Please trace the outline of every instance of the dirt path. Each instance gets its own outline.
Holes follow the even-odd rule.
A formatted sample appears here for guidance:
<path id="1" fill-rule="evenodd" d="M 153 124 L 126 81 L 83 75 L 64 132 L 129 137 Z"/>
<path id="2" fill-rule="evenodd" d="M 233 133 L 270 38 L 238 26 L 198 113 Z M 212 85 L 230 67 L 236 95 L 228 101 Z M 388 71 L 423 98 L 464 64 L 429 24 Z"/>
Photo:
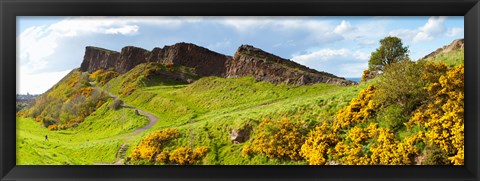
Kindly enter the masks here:
<path id="1" fill-rule="evenodd" d="M 132 106 L 125 103 L 122 103 L 122 107 L 134 110 L 134 111 L 138 111 L 138 113 L 147 117 L 149 122 L 145 126 L 138 128 L 127 136 L 123 137 L 123 140 L 127 140 L 132 138 L 137 135 L 147 130 L 157 123 L 159 119 L 159 118 L 152 114 L 143 110 L 138 109 Z M 110 163 L 96 162 L 93 164 L 98 165 L 124 165 L 124 162 L 126 151 L 130 145 L 127 143 L 125 143 L 121 145 L 117 151 L 116 156 L 116 160 L 114 163 Z M 116 99 L 122 100 L 112 93 L 94 85 L 94 82 L 90 82 L 91 85 L 97 89 L 108 94 L 111 98 Z"/>

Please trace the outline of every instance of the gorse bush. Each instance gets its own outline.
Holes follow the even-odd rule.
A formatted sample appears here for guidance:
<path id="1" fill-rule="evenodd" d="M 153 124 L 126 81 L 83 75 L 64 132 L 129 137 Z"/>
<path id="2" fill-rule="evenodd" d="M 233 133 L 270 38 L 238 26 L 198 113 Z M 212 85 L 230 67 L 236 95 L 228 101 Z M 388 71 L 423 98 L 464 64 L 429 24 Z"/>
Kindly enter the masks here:
<path id="1" fill-rule="evenodd" d="M 348 128 L 353 125 L 364 122 L 370 118 L 373 117 L 378 107 L 378 104 L 374 102 L 373 97 L 376 90 L 376 86 L 371 85 L 366 88 L 360 91 L 358 98 L 353 98 L 349 105 L 342 109 L 338 111 L 336 115 L 336 119 L 333 124 L 333 129 L 335 132 L 344 129 Z"/>
<path id="2" fill-rule="evenodd" d="M 178 130 L 179 129 L 170 128 L 162 130 L 153 132 L 145 137 L 134 149 L 130 156 L 132 161 L 146 161 L 151 163 L 176 164 L 185 165 L 190 164 L 194 164 L 200 161 L 205 156 L 208 151 L 208 147 L 204 146 L 197 147 L 193 150 L 189 147 L 181 147 L 171 151 L 165 148 L 168 143 L 174 139 L 178 138 L 180 134 Z"/>
<path id="3" fill-rule="evenodd" d="M 305 136 L 308 132 L 308 128 L 305 124 L 292 122 L 285 118 L 278 120 L 272 120 L 268 118 L 264 118 L 259 125 L 255 131 L 253 140 L 250 145 L 246 145 L 243 150 L 244 155 L 248 155 L 254 153 L 266 155 L 270 158 L 284 159 L 297 160 L 301 160 L 302 158 L 299 153 L 302 145 L 305 139 Z"/>
<path id="4" fill-rule="evenodd" d="M 169 156 L 168 156 L 170 163 L 175 164 L 185 165 L 189 165 L 197 163 L 201 158 L 205 157 L 205 156 L 208 151 L 208 147 L 202 146 L 203 147 L 198 147 L 193 150 L 189 147 L 182 147 L 175 150 L 171 152 Z"/>
<path id="5" fill-rule="evenodd" d="M 365 128 L 361 128 L 356 126 L 349 130 L 346 136 L 346 138 L 338 143 L 335 147 L 328 152 L 333 155 L 335 159 L 345 164 L 354 165 L 371 165 L 369 164 L 393 165 L 412 164 L 415 156 L 418 155 L 419 150 L 414 145 L 421 140 L 421 136 L 416 135 L 404 140 L 403 142 L 397 141 L 392 131 L 387 128 L 379 128 L 377 124 L 370 124 Z"/>
<path id="6" fill-rule="evenodd" d="M 90 79 L 94 81 L 101 86 L 105 85 L 107 82 L 114 78 L 119 76 L 119 74 L 113 70 L 106 70 L 100 69 L 94 72 L 89 75 Z"/>
<path id="7" fill-rule="evenodd" d="M 310 165 L 322 165 L 326 164 L 328 158 L 327 153 L 329 149 L 337 144 L 340 139 L 337 134 L 335 134 L 328 123 L 323 123 L 310 132 L 301 148 L 300 154 L 307 160 Z"/>
<path id="8" fill-rule="evenodd" d="M 156 131 L 146 136 L 134 149 L 130 156 L 133 161 L 140 160 L 140 159 L 148 161 L 154 161 L 156 156 L 160 153 L 162 152 L 162 147 L 166 144 L 171 140 L 176 138 L 180 136 L 178 129 L 170 128 L 168 129 L 167 129 Z"/>
<path id="9" fill-rule="evenodd" d="M 437 82 L 433 82 L 425 89 L 428 91 L 429 97 L 428 103 L 419 108 L 415 113 L 409 123 L 411 125 L 422 125 L 427 129 L 425 135 L 427 141 L 431 144 L 436 144 L 445 152 L 449 155 L 449 159 L 454 164 L 464 164 L 464 65 L 462 64 L 447 71 L 445 75 L 440 76 Z"/>

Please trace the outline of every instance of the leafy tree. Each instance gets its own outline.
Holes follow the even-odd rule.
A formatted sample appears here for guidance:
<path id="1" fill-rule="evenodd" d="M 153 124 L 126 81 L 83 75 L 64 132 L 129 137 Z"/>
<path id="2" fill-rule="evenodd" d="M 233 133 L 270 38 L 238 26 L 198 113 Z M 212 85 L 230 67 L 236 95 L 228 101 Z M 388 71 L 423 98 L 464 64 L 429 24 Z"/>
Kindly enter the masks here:
<path id="1" fill-rule="evenodd" d="M 387 65 L 394 63 L 400 62 L 404 60 L 408 60 L 409 59 L 408 54 L 408 47 L 404 46 L 400 38 L 392 36 L 388 36 L 381 40 L 380 41 L 380 45 L 381 44 L 379 48 L 377 48 L 375 52 L 372 52 L 369 62 L 369 69 L 372 70 L 383 70 L 383 68 Z"/>

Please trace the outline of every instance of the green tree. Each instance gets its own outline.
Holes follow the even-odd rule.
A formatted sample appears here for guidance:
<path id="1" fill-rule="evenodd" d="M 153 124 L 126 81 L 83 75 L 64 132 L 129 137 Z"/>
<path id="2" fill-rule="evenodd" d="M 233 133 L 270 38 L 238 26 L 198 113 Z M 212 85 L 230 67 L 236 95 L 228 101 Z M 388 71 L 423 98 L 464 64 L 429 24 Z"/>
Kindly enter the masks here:
<path id="1" fill-rule="evenodd" d="M 369 69 L 372 70 L 383 70 L 385 66 L 394 63 L 409 59 L 408 54 L 408 48 L 407 46 L 403 46 L 403 44 L 400 38 L 392 36 L 388 36 L 383 39 L 380 40 L 380 47 L 376 49 L 376 51 L 371 53 L 370 59 L 369 62 Z"/>

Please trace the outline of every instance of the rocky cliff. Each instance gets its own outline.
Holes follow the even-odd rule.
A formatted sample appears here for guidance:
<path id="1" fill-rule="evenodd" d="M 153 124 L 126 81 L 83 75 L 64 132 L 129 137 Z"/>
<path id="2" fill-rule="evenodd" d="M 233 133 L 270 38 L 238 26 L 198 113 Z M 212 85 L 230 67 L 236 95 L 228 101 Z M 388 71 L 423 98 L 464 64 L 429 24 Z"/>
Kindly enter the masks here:
<path id="1" fill-rule="evenodd" d="M 309 68 L 287 59 L 284 59 L 275 55 L 268 53 L 262 50 L 249 45 L 240 46 L 231 60 L 227 62 L 227 70 L 226 77 L 254 76 L 257 80 L 264 80 L 276 84 L 283 83 L 297 85 L 304 85 L 317 83 L 321 82 L 325 83 L 343 85 L 354 85 L 357 83 L 336 76 L 332 74 L 317 71 Z"/>
<path id="2" fill-rule="evenodd" d="M 122 48 L 121 52 L 117 52 L 95 47 L 86 47 L 84 58 L 80 68 L 81 71 L 93 72 L 99 69 L 113 69 L 120 73 L 124 73 L 133 68 L 139 64 L 149 62 L 156 62 L 164 64 L 171 64 L 177 66 L 184 66 L 194 68 L 197 75 L 202 76 L 235 77 L 248 76 L 252 76 L 259 80 L 267 81 L 276 84 L 284 83 L 288 84 L 301 85 L 312 84 L 321 82 L 325 83 L 343 85 L 354 85 L 355 83 L 325 72 L 320 72 L 309 68 L 287 59 L 282 58 L 266 52 L 252 46 L 246 45 L 240 46 L 233 57 L 224 55 L 190 43 L 178 43 L 171 46 L 165 46 L 162 48 L 155 48 L 151 51 L 136 47 L 130 46 Z"/>

